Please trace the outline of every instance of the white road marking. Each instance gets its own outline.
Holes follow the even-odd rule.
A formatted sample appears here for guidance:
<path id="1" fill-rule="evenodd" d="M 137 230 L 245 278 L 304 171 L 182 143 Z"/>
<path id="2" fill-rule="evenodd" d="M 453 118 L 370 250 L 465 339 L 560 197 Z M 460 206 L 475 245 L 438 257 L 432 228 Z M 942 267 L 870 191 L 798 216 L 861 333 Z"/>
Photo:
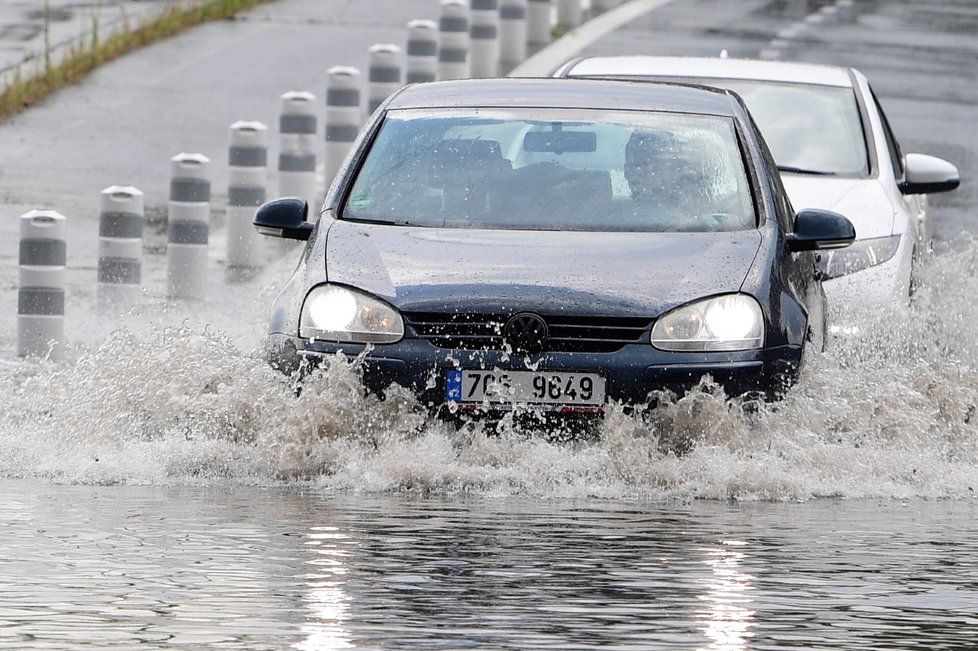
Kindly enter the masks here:
<path id="1" fill-rule="evenodd" d="M 819 9 L 807 15 L 801 19 L 777 31 L 775 36 L 759 54 L 759 58 L 767 60 L 778 59 L 790 45 L 790 41 L 797 37 L 811 26 L 821 23 L 828 17 L 838 13 L 841 9 L 853 7 L 854 0 L 837 0 L 832 4 L 823 6 Z"/>
<path id="2" fill-rule="evenodd" d="M 791 25 L 780 30 L 776 33 L 778 38 L 783 39 L 790 39 L 794 38 L 804 31 L 807 27 L 806 23 L 800 22 Z"/>
<path id="3" fill-rule="evenodd" d="M 633 0 L 602 14 L 570 32 L 529 58 L 510 73 L 510 77 L 533 77 L 550 76 L 555 69 L 598 40 L 640 17 L 671 2 L 673 0 Z"/>

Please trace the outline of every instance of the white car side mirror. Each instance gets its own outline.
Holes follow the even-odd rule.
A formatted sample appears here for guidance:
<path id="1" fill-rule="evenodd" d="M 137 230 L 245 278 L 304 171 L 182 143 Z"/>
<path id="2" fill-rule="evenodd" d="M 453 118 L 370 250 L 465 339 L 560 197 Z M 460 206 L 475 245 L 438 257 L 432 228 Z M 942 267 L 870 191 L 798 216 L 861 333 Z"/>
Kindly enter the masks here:
<path id="1" fill-rule="evenodd" d="M 924 154 L 910 153 L 905 156 L 905 180 L 900 183 L 900 191 L 906 195 L 944 192 L 956 189 L 960 183 L 959 171 L 954 165 L 942 159 Z"/>

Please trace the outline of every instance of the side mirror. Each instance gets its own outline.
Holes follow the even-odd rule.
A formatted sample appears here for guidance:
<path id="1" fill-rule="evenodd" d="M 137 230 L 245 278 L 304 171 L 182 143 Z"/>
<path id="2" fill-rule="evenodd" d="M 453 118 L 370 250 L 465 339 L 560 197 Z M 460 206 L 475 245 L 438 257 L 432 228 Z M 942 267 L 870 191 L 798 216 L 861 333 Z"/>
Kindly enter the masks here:
<path id="1" fill-rule="evenodd" d="M 823 250 L 843 248 L 854 242 L 856 235 L 855 228 L 847 218 L 837 213 L 827 210 L 808 209 L 798 212 L 795 218 L 795 227 L 794 232 L 787 235 L 787 239 L 789 250 L 794 251 Z"/>
<path id="2" fill-rule="evenodd" d="M 284 198 L 268 202 L 259 207 L 253 221 L 253 225 L 260 234 L 269 236 L 299 240 L 308 240 L 315 226 L 306 221 L 308 210 L 308 202 L 297 198 Z"/>
<path id="3" fill-rule="evenodd" d="M 905 156 L 905 180 L 899 184 L 899 188 L 902 194 L 909 195 L 944 192 L 953 190 L 960 186 L 960 178 L 958 169 L 952 164 L 942 159 L 924 154 L 910 153 Z"/>

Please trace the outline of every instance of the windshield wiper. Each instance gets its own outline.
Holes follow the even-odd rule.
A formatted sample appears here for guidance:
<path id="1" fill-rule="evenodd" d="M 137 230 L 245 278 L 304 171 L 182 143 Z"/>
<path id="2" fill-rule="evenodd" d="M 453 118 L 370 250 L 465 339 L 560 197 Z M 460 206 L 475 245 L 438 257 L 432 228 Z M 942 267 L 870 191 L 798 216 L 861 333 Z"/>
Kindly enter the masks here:
<path id="1" fill-rule="evenodd" d="M 342 216 L 338 218 L 343 221 L 353 222 L 367 224 L 371 224 L 391 226 L 418 226 L 407 220 L 389 220 L 353 217 Z"/>
<path id="2" fill-rule="evenodd" d="M 835 172 L 818 170 L 814 170 L 789 166 L 778 166 L 778 170 L 781 172 L 785 172 L 808 175 L 829 176 L 836 176 L 839 175 Z"/>

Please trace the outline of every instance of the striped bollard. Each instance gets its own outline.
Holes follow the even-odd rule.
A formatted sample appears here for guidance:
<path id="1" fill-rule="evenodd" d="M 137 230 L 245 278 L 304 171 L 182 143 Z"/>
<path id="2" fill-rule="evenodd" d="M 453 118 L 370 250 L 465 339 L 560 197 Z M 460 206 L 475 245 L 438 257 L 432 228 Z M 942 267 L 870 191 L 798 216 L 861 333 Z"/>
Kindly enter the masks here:
<path id="1" fill-rule="evenodd" d="M 101 192 L 101 210 L 99 224 L 99 250 L 97 284 L 97 306 L 100 311 L 107 312 L 129 309 L 138 303 L 141 292 L 141 263 L 143 244 L 144 210 L 144 194 L 136 188 L 129 186 L 111 186 Z"/>
<path id="2" fill-rule="evenodd" d="M 266 201 L 267 169 L 267 128 L 265 124 L 255 121 L 240 121 L 230 125 L 229 174 L 227 221 L 227 266 L 232 275 L 244 273 L 262 267 L 259 236 L 252 225 L 256 208 Z"/>
<path id="3" fill-rule="evenodd" d="M 384 101 L 400 89 L 402 85 L 401 48 L 392 44 L 378 44 L 371 47 L 369 51 L 368 92 L 368 113 L 372 114 Z"/>
<path id="4" fill-rule="evenodd" d="M 311 208 L 317 203 L 316 172 L 318 141 L 318 119 L 316 113 L 316 95 L 303 91 L 291 91 L 281 95 L 281 110 L 279 123 L 280 143 L 278 162 L 278 195 L 282 197 L 298 197 L 308 201 Z M 310 216 L 315 211 L 310 210 Z"/>
<path id="5" fill-rule="evenodd" d="M 469 56 L 470 37 L 469 30 L 469 7 L 466 0 L 441 0 L 441 14 L 439 22 L 439 80 L 463 79 L 470 77 Z"/>
<path id="6" fill-rule="evenodd" d="M 549 44 L 552 39 L 552 0 L 528 0 L 527 9 L 527 40 L 530 53 L 534 53 Z"/>
<path id="7" fill-rule="evenodd" d="M 171 159 L 171 180 L 168 213 L 168 235 L 167 258 L 168 297 L 174 299 L 201 299 L 205 297 L 210 213 L 210 184 L 208 174 L 210 159 L 202 154 L 181 153 Z"/>
<path id="8" fill-rule="evenodd" d="M 340 169 L 361 127 L 362 117 L 360 93 L 360 71 L 353 67 L 336 66 L 328 70 L 328 84 L 326 98 L 325 139 L 325 183 L 327 192 L 334 178 Z"/>
<path id="9" fill-rule="evenodd" d="M 19 272 L 17 338 L 17 354 L 21 357 L 43 357 L 49 353 L 52 360 L 61 360 L 64 352 L 64 322 L 66 246 L 66 217 L 54 211 L 44 210 L 34 210 L 20 216 Z"/>
<path id="10" fill-rule="evenodd" d="M 583 23 L 583 0 L 557 0 L 557 22 L 566 32 L 579 26 Z"/>
<path id="11" fill-rule="evenodd" d="M 470 73 L 473 78 L 488 78 L 498 76 L 500 55 L 499 34 L 500 17 L 498 0 L 471 0 L 470 49 Z"/>
<path id="12" fill-rule="evenodd" d="M 501 0 L 500 7 L 500 30 L 499 34 L 500 54 L 500 73 L 505 75 L 509 73 L 526 59 L 527 53 L 527 0 Z"/>
<path id="13" fill-rule="evenodd" d="M 438 24 L 430 20 L 413 20 L 408 23 L 406 70 L 406 83 L 420 83 L 436 81 L 438 77 Z"/>

